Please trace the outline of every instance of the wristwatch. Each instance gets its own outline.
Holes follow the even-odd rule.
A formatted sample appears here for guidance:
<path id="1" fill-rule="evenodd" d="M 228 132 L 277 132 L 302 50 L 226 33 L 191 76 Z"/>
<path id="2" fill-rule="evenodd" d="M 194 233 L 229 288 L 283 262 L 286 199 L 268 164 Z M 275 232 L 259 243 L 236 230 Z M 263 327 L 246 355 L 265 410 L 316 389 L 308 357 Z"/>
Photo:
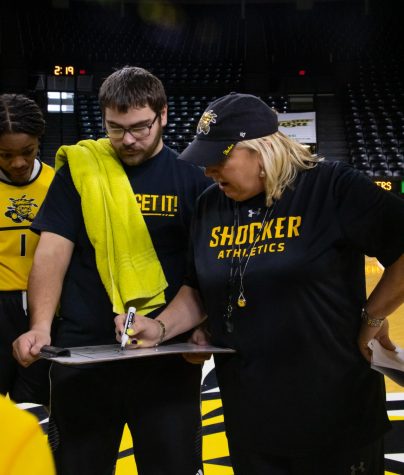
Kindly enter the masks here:
<path id="1" fill-rule="evenodd" d="M 375 327 L 381 327 L 383 324 L 385 319 L 370 318 L 366 309 L 364 308 L 362 308 L 361 315 L 362 322 L 366 323 L 368 326 Z"/>

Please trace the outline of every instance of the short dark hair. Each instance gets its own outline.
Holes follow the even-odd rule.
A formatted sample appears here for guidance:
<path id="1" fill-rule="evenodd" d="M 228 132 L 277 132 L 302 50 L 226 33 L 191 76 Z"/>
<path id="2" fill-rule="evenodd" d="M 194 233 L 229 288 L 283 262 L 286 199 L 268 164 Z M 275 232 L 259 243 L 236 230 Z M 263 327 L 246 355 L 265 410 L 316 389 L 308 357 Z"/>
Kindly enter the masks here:
<path id="1" fill-rule="evenodd" d="M 99 101 L 102 112 L 104 115 L 106 107 L 116 109 L 120 112 L 126 113 L 128 109 L 132 107 L 139 108 L 148 106 L 156 113 L 160 113 L 167 103 L 167 99 L 163 84 L 158 78 L 148 71 L 139 67 L 126 66 L 113 73 L 105 79 L 100 88 L 99 93 Z"/>
<path id="2" fill-rule="evenodd" d="M 0 97 L 0 135 L 7 133 L 24 133 L 38 138 L 44 134 L 45 130 L 45 121 L 41 110 L 36 102 L 22 94 L 2 94 Z"/>

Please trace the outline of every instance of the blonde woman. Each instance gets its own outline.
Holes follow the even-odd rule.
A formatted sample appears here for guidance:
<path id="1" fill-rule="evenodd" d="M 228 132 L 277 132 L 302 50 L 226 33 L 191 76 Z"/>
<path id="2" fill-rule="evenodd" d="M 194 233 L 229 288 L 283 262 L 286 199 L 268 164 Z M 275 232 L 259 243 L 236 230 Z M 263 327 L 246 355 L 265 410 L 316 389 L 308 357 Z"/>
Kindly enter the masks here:
<path id="1" fill-rule="evenodd" d="M 322 161 L 299 144 L 278 131 L 277 115 L 256 96 L 232 93 L 210 104 L 199 121 L 196 138 L 180 158 L 205 167 L 205 174 L 217 182 L 200 196 L 193 222 L 187 279 L 174 300 L 154 321 L 139 316 L 133 328 L 144 347 L 158 344 L 201 322 L 206 316 L 212 344 L 235 348 L 236 354 L 215 356 L 216 371 L 222 397 L 226 429 L 234 472 L 238 475 L 338 475 L 354 473 L 383 475 L 383 434 L 390 428 L 385 409 L 383 377 L 370 368 L 367 344 L 375 336 L 389 349 L 393 348 L 388 336 L 387 316 L 404 301 L 404 201 L 379 188 L 345 163 Z M 385 267 L 385 272 L 374 292 L 366 299 L 364 268 L 364 254 L 377 257 Z M 116 318 L 117 331 L 122 331 L 122 315 Z"/>

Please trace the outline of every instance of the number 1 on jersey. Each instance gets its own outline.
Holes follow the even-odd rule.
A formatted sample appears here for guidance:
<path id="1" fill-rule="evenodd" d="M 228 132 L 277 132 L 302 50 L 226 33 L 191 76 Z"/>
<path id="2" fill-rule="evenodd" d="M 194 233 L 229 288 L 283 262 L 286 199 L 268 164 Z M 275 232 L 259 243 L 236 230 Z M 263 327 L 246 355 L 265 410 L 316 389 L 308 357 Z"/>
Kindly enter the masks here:
<path id="1" fill-rule="evenodd" d="M 23 257 L 27 256 L 26 255 L 26 234 L 21 234 L 20 239 L 20 255 Z"/>

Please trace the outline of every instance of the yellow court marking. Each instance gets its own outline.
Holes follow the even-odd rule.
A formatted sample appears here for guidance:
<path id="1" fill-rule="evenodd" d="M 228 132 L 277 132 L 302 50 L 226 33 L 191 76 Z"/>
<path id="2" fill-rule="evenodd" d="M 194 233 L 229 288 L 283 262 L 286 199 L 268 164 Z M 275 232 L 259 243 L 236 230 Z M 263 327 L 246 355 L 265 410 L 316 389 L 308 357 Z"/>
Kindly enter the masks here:
<path id="1" fill-rule="evenodd" d="M 204 475 L 233 475 L 234 473 L 232 468 L 218 465 L 204 464 Z"/>
<path id="2" fill-rule="evenodd" d="M 123 434 L 119 451 L 121 452 L 132 448 L 132 438 L 129 430 L 127 425 L 125 424 L 124 430 Z"/>
<path id="3" fill-rule="evenodd" d="M 207 461 L 218 458 L 227 457 L 229 454 L 226 435 L 223 431 L 218 433 L 210 434 L 203 437 L 203 451 L 202 449 L 203 460 Z"/>
<path id="4" fill-rule="evenodd" d="M 220 399 L 216 399 L 212 400 L 202 401 L 201 411 L 202 415 L 206 417 L 209 413 L 218 409 L 222 408 L 222 403 Z M 223 415 L 216 415 L 218 416 L 209 417 L 201 422 L 203 426 L 207 426 L 224 422 L 224 418 Z"/>
<path id="5" fill-rule="evenodd" d="M 119 459 L 118 458 L 116 469 L 116 475 L 136 475 L 138 474 L 135 461 L 132 452 L 131 454 Z M 127 424 L 125 426 L 121 442 L 119 451 L 120 453 L 124 451 L 132 448 L 132 438 L 129 430 Z"/>
<path id="6" fill-rule="evenodd" d="M 229 454 L 226 436 L 224 432 L 214 433 L 203 437 L 203 460 L 207 461 L 224 457 L 227 457 Z M 116 475 L 138 475 L 134 458 L 132 454 L 131 454 L 117 460 Z M 207 463 L 204 466 L 204 475 L 233 475 L 233 468 Z M 128 428 L 125 424 L 125 427 L 120 448 L 120 452 L 127 450 L 132 448 L 132 439 Z M 221 400 L 216 401 L 204 401 L 210 404 L 205 404 L 211 411 L 221 406 Z M 221 415 L 221 422 L 223 421 L 223 417 Z"/>
<path id="7" fill-rule="evenodd" d="M 138 475 L 137 469 L 136 466 L 133 455 L 131 455 L 126 457 L 122 458 L 117 461 L 116 470 L 116 475 Z"/>
<path id="8" fill-rule="evenodd" d="M 221 416 L 218 416 L 207 419 L 209 420 L 204 420 L 202 425 L 205 426 L 207 426 L 215 424 L 224 422 L 224 418 L 222 414 Z"/>
<path id="9" fill-rule="evenodd" d="M 204 462 L 218 458 L 228 457 L 229 455 L 227 440 L 226 436 L 224 432 L 220 432 L 213 434 L 207 435 L 203 437 L 203 458 Z M 212 464 L 208 463 L 204 463 L 204 475 L 233 475 L 233 468 L 220 465 Z"/>
<path id="10" fill-rule="evenodd" d="M 202 401 L 201 411 L 203 416 L 210 412 L 215 410 L 221 407 L 222 405 L 221 399 L 212 399 L 214 400 L 210 400 Z"/>

